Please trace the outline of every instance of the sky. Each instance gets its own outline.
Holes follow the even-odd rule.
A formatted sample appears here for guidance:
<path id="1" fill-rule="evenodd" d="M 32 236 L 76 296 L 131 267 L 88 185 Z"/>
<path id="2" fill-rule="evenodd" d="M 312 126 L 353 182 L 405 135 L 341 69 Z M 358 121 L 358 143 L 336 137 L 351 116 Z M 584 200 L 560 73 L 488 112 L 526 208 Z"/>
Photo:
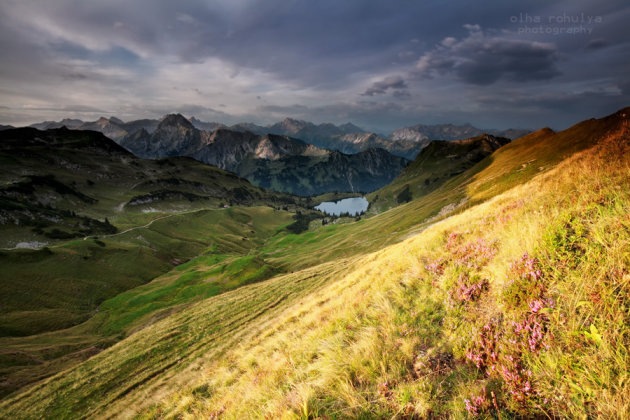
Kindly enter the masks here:
<path id="1" fill-rule="evenodd" d="M 469 123 L 482 128 L 564 128 L 585 118 L 600 117 L 630 105 L 630 3 L 626 0 L 505 1 L 435 0 L 132 0 L 1 0 L 0 9 L 0 124 L 24 125 L 41 121 L 75 117 L 90 122 L 104 115 L 124 119 L 157 118 L 174 111 L 203 120 L 231 124 L 243 121 L 268 124 L 290 117 L 314 122 L 353 123 L 379 133 L 414 124 Z"/>

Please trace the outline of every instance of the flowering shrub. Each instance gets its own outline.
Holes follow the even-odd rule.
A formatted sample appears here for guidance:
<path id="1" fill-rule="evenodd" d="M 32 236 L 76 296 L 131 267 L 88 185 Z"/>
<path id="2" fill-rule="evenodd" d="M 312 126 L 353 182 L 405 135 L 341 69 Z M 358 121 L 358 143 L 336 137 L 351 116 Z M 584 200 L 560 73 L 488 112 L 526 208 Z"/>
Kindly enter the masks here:
<path id="1" fill-rule="evenodd" d="M 426 270 L 436 276 L 441 276 L 444 272 L 447 265 L 451 263 L 466 269 L 478 269 L 485 265 L 496 255 L 497 249 L 497 245 L 496 241 L 489 241 L 485 239 L 479 239 L 475 241 L 467 243 L 463 243 L 463 237 L 461 233 L 453 232 L 447 235 L 445 249 L 451 254 L 447 257 L 442 257 L 432 260 L 428 260 L 424 266 Z"/>
<path id="2" fill-rule="evenodd" d="M 535 299 L 528 302 L 528 304 L 529 308 L 532 313 L 536 314 L 540 313 L 543 309 L 551 308 L 555 307 L 552 299 Z"/>
<path id="3" fill-rule="evenodd" d="M 454 289 L 451 294 L 451 298 L 455 301 L 461 303 L 472 302 L 479 299 L 483 292 L 487 291 L 490 283 L 485 279 L 475 276 L 471 278 L 463 273 L 458 279 Z"/>
<path id="4" fill-rule="evenodd" d="M 529 312 L 524 313 L 516 320 L 511 322 L 511 338 L 508 340 L 513 344 L 519 346 L 524 350 L 537 354 L 543 349 L 548 349 L 549 345 L 547 339 L 549 335 L 547 325 L 547 318 L 544 310 L 553 308 L 553 301 L 550 299 L 536 299 L 528 301 Z"/>
<path id="5" fill-rule="evenodd" d="M 502 223 L 505 223 L 509 221 L 513 218 L 514 214 L 513 210 L 516 210 L 524 205 L 524 200 L 518 200 L 502 208 L 498 213 L 496 217 L 497 220 Z"/>
<path id="6" fill-rule="evenodd" d="M 453 232 L 447 235 L 445 248 L 449 251 L 451 251 L 457 247 L 460 244 L 462 237 L 461 233 Z"/>
<path id="7" fill-rule="evenodd" d="M 531 371 L 526 368 L 523 358 L 526 352 L 538 353 L 542 348 L 548 347 L 545 342 L 546 330 L 540 315 L 530 313 L 524 321 L 512 323 L 512 329 L 504 333 L 498 324 L 494 323 L 485 324 L 482 328 L 477 331 L 465 354 L 466 358 L 471 361 L 489 377 L 498 377 L 502 379 L 506 390 L 518 404 L 525 404 L 529 401 L 533 401 L 540 396 L 534 386 Z M 479 411 L 474 399 L 470 399 L 467 405 L 467 410 L 472 414 Z"/>
<path id="8" fill-rule="evenodd" d="M 512 340 L 513 345 L 514 344 L 525 346 L 530 352 L 537 354 L 543 348 L 549 348 L 549 344 L 545 340 L 547 329 L 543 319 L 535 314 L 530 314 L 521 320 L 512 322 L 512 329 L 513 335 L 517 338 Z"/>
<path id="9" fill-rule="evenodd" d="M 424 266 L 426 270 L 436 276 L 441 276 L 444 272 L 446 261 L 444 258 L 438 258 L 438 259 L 430 261 Z"/>
<path id="10" fill-rule="evenodd" d="M 539 267 L 539 262 L 537 258 L 532 258 L 526 252 L 522 257 L 511 264 L 506 285 L 504 292 L 504 298 L 512 307 L 518 307 L 530 301 L 534 301 L 542 299 L 546 288 L 542 278 L 542 272 Z"/>
<path id="11" fill-rule="evenodd" d="M 473 269 L 478 269 L 486 264 L 496 255 L 497 249 L 496 242 L 491 242 L 484 239 L 478 239 L 478 240 L 464 244 L 456 248 L 453 252 L 455 257 L 454 262 L 463 267 Z"/>
<path id="12" fill-rule="evenodd" d="M 507 390 L 517 402 L 522 403 L 538 395 L 532 385 L 532 373 L 523 366 L 521 357 L 507 356 L 500 366 L 498 370 L 505 383 Z"/>
<path id="13" fill-rule="evenodd" d="M 549 347 L 548 341 L 551 336 L 548 330 L 547 312 L 554 307 L 553 300 L 544 297 L 546 287 L 537 259 L 525 254 L 520 258 L 512 263 L 508 275 L 508 283 L 504 292 L 508 307 L 512 309 L 508 315 L 513 320 L 502 324 L 495 322 L 486 324 L 474 332 L 474 337 L 468 345 L 465 354 L 467 359 L 471 361 L 488 375 L 501 378 L 508 393 L 517 404 L 524 405 L 537 400 L 540 396 L 534 387 L 532 372 L 527 369 L 524 360 L 528 354 L 538 354 Z M 466 403 L 468 413 L 479 413 L 478 406 L 473 398 Z"/>
<path id="14" fill-rule="evenodd" d="M 499 350 L 498 345 L 502 334 L 498 324 L 494 322 L 488 322 L 472 334 L 475 336 L 468 346 L 465 355 L 467 359 L 471 361 L 480 369 L 487 369 L 489 374 L 496 370 L 496 365 L 499 360 Z"/>
<path id="15" fill-rule="evenodd" d="M 471 396 L 471 399 L 464 399 L 466 409 L 469 415 L 474 416 L 478 416 L 481 414 L 489 411 L 491 406 L 486 394 L 485 386 L 479 395 Z"/>

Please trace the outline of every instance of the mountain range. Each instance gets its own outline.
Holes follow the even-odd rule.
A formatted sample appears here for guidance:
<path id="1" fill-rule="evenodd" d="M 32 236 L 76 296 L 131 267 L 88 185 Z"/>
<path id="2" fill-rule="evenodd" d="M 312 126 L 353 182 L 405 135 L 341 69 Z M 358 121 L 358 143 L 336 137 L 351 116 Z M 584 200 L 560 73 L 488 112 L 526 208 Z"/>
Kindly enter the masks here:
<path id="1" fill-rule="evenodd" d="M 356 154 L 349 155 L 336 151 L 325 150 L 288 136 L 271 134 L 261 135 L 250 132 L 218 128 L 211 132 L 199 130 L 188 120 L 180 114 L 171 114 L 162 119 L 154 131 L 150 132 L 143 128 L 138 131 L 119 140 L 120 144 L 138 156 L 145 158 L 155 158 L 175 156 L 187 156 L 238 174 L 257 186 L 303 196 L 314 195 L 336 191 L 356 192 L 361 191 L 373 191 L 389 183 L 409 163 L 406 159 L 392 155 L 383 149 L 368 149 Z"/>
<path id="2" fill-rule="evenodd" d="M 204 122 L 192 116 L 189 121 L 197 130 L 212 132 L 220 128 L 243 132 L 249 132 L 263 136 L 270 134 L 283 135 L 299 139 L 324 149 L 335 150 L 348 154 L 356 153 L 372 148 L 382 148 L 395 155 L 413 160 L 420 150 L 427 145 L 430 140 L 456 140 L 478 136 L 485 133 L 514 140 L 530 132 L 530 130 L 518 129 L 497 130 L 493 129 L 479 129 L 469 124 L 459 125 L 448 124 L 428 125 L 420 124 L 395 130 L 387 136 L 369 132 L 351 123 L 346 123 L 338 126 L 330 123 L 316 124 L 306 121 L 288 118 L 276 123 L 265 126 L 252 123 L 240 123 L 229 126 L 216 122 Z M 117 142 L 143 128 L 150 134 L 159 126 L 160 120 L 148 119 L 124 122 L 115 117 L 102 117 L 92 123 L 74 119 L 65 119 L 59 122 L 51 121 L 33 124 L 32 127 L 41 129 L 65 127 L 72 129 L 86 129 L 100 131 Z"/>
<path id="3" fill-rule="evenodd" d="M 485 134 L 490 134 L 511 139 L 517 138 L 530 132 L 529 130 L 519 130 L 515 129 L 503 130 L 484 130 L 474 127 L 469 124 L 459 126 L 451 124 L 427 125 L 421 124 L 393 131 L 390 135 L 386 136 L 368 132 L 350 123 L 339 126 L 328 124 L 315 125 L 309 122 L 287 118 L 281 122 L 265 127 L 259 127 L 257 131 L 262 132 L 266 130 L 271 133 L 294 136 L 320 147 L 337 150 L 347 153 L 354 153 L 371 148 L 382 148 L 393 154 L 413 160 L 420 151 L 429 144 L 430 140 L 452 140 L 465 139 Z"/>
<path id="4" fill-rule="evenodd" d="M 98 131 L 111 138 L 138 156 L 148 158 L 187 156 L 238 174 L 258 186 L 299 195 L 314 195 L 333 191 L 370 192 L 385 186 L 395 178 L 406 165 L 405 159 L 411 160 L 435 138 L 453 140 L 482 135 L 482 131 L 470 125 L 420 125 L 396 130 L 387 137 L 368 132 L 350 123 L 337 126 L 329 123 L 319 124 L 289 118 L 268 126 L 244 123 L 227 126 L 219 123 L 205 122 L 193 117 L 189 120 L 179 114 L 170 114 L 159 120 L 148 119 L 124 122 L 114 117 L 104 118 L 91 122 L 70 119 L 34 124 L 35 128 L 45 129 L 65 126 L 73 129 Z M 509 137 L 515 137 L 527 132 L 526 130 L 491 131 L 498 136 L 505 134 Z"/>

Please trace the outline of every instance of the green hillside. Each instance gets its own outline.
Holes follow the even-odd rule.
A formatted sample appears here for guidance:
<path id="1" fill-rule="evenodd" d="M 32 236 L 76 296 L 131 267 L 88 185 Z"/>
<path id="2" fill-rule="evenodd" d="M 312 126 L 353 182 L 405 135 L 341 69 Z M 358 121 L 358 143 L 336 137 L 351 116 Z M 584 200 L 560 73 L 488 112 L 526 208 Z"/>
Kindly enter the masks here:
<path id="1" fill-rule="evenodd" d="M 261 190 L 233 174 L 201 163 L 189 158 L 174 158 L 151 160 L 137 158 L 98 132 L 61 129 L 42 131 L 31 128 L 0 131 L 0 215 L 1 247 L 12 248 L 21 243 L 28 247 L 32 244 L 53 244 L 61 240 L 116 233 L 131 227 L 144 225 L 168 212 L 180 212 L 224 205 L 262 205 L 294 207 L 300 203 L 292 196 Z"/>
<path id="2" fill-rule="evenodd" d="M 461 174 L 466 171 L 501 147 L 509 143 L 509 139 L 487 135 L 482 135 L 464 140 L 444 141 L 435 140 L 430 142 L 404 170 L 388 185 L 368 195 L 370 203 L 370 213 L 377 213 L 410 201 L 414 198 L 421 197 L 433 191 L 455 176 Z"/>

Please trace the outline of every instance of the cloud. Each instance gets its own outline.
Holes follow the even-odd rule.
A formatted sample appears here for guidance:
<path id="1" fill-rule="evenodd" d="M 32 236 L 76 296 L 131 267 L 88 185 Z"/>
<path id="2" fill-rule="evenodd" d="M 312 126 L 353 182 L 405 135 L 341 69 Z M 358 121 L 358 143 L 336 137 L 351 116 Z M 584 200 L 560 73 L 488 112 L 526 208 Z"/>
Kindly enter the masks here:
<path id="1" fill-rule="evenodd" d="M 516 39 L 484 33 L 479 25 L 467 25 L 463 27 L 469 31 L 468 35 L 459 41 L 452 37 L 447 37 L 433 49 L 425 53 L 419 60 L 416 65 L 417 70 L 422 77 L 431 78 L 441 75 L 453 74 L 460 80 L 466 83 L 476 85 L 490 85 L 500 80 L 506 80 L 516 82 L 526 82 L 536 80 L 547 80 L 560 75 L 557 65 L 559 57 L 556 46 L 550 43 Z"/>
<path id="2" fill-rule="evenodd" d="M 490 127 L 506 124 L 506 113 L 521 126 L 536 126 L 557 118 L 570 119 L 559 110 L 550 111 L 542 101 L 532 103 L 528 110 L 540 103 L 544 113 L 524 112 L 518 102 L 488 112 L 477 98 L 482 94 L 501 99 L 518 87 L 527 86 L 520 98 L 534 97 L 536 92 L 564 92 L 567 81 L 580 84 L 580 92 L 602 83 L 616 86 L 617 92 L 629 89 L 618 81 L 626 80 L 630 44 L 627 39 L 627 23 L 630 13 L 626 0 L 602 0 L 591 5 L 585 0 L 529 1 L 522 11 L 543 16 L 581 13 L 603 16 L 603 23 L 593 26 L 593 37 L 532 35 L 519 38 L 509 18 L 517 13 L 512 2 L 485 0 L 482 5 L 465 0 L 438 3 L 407 0 L 402 3 L 377 0 L 345 0 L 291 1 L 281 0 L 181 1 L 151 0 L 5 0 L 0 3 L 0 49 L 8 59 L 0 62 L 0 102 L 12 106 L 0 116 L 7 122 L 70 118 L 91 119 L 97 111 L 76 107 L 77 103 L 124 119 L 153 118 L 176 111 L 226 123 L 241 121 L 272 122 L 294 112 L 303 120 L 350 122 L 390 128 L 420 122 L 470 122 Z M 614 104 L 621 98 L 602 95 L 596 105 Z M 589 103 L 582 110 L 593 109 Z"/>
<path id="3" fill-rule="evenodd" d="M 449 48 L 453 46 L 457 43 L 457 39 L 453 37 L 445 37 L 441 42 L 441 44 L 445 47 Z"/>
<path id="4" fill-rule="evenodd" d="M 589 41 L 586 45 L 586 49 L 596 50 L 604 48 L 610 45 L 610 42 L 605 39 L 601 38 L 596 38 L 598 39 L 593 39 Z"/>
<path id="5" fill-rule="evenodd" d="M 622 94 L 628 97 L 630 97 L 630 80 L 626 80 L 628 81 L 623 81 L 618 83 L 619 90 L 620 90 Z"/>
<path id="6" fill-rule="evenodd" d="M 392 95 L 396 98 L 401 99 L 407 99 L 412 97 L 411 93 L 407 90 L 395 90 Z"/>
<path id="7" fill-rule="evenodd" d="M 369 96 L 380 95 L 385 94 L 389 89 L 394 90 L 398 92 L 402 92 L 408 88 L 407 84 L 401 76 L 389 76 L 384 79 L 380 81 L 374 82 L 361 96 Z"/>
<path id="8" fill-rule="evenodd" d="M 22 108 L 29 111 L 61 111 L 71 113 L 108 113 L 105 110 L 95 107 L 87 105 L 77 104 L 72 105 L 58 106 L 45 106 L 27 105 Z"/>

